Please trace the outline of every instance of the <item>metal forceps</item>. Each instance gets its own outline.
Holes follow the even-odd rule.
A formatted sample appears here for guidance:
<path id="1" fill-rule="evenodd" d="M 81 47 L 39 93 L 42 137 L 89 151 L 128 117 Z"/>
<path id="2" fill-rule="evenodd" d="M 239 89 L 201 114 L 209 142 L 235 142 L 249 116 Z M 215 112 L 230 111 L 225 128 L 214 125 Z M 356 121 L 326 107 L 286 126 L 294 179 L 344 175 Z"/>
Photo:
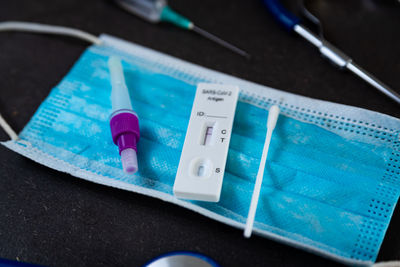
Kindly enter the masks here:
<path id="1" fill-rule="evenodd" d="M 318 48 L 321 54 L 341 69 L 348 70 L 396 102 L 400 105 L 400 95 L 395 91 L 368 72 L 359 66 L 348 56 L 343 52 L 324 39 L 322 32 L 322 26 L 318 19 L 303 7 L 303 14 L 310 20 L 318 26 L 320 30 L 319 36 L 315 34 L 310 30 L 301 24 L 301 20 L 299 18 L 292 14 L 283 7 L 279 0 L 263 0 L 266 7 L 279 23 L 285 27 L 288 31 L 296 33 Z"/>

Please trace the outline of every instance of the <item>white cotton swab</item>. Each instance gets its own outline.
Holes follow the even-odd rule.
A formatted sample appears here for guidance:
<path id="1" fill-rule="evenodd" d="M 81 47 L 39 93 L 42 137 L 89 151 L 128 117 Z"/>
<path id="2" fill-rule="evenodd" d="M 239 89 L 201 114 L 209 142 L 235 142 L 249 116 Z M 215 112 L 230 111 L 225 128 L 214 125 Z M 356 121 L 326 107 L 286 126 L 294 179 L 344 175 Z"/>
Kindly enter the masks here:
<path id="1" fill-rule="evenodd" d="M 267 156 L 273 131 L 276 125 L 280 111 L 278 106 L 275 105 L 270 108 L 268 116 L 267 125 L 267 132 L 264 145 L 261 159 L 252 196 L 252 198 L 248 215 L 244 232 L 244 236 L 248 239 L 251 235 L 252 231 L 256 212 L 260 193 L 263 177 Z"/>

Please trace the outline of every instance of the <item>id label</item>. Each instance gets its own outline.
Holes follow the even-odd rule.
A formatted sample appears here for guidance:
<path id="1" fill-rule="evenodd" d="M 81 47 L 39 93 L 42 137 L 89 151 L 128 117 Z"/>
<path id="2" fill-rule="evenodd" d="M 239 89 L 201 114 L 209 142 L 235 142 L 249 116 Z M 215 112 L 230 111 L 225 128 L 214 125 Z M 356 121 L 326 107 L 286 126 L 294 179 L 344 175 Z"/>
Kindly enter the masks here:
<path id="1" fill-rule="evenodd" d="M 182 152 L 174 185 L 173 190 L 175 195 L 179 198 L 215 202 L 219 201 L 222 185 L 234 117 L 239 91 L 238 86 L 215 84 L 200 83 L 198 84 Z"/>

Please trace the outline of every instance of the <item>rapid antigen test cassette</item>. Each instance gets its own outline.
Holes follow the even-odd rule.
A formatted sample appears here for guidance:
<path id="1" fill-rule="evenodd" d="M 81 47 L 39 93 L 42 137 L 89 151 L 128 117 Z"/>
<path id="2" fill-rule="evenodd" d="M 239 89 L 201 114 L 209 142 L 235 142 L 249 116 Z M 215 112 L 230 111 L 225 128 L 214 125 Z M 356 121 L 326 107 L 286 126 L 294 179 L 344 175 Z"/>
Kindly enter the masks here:
<path id="1" fill-rule="evenodd" d="M 186 199 L 215 202 L 219 202 L 227 156 L 239 90 L 237 86 L 217 84 L 198 83 L 193 106 L 182 152 L 173 189 L 175 196 Z"/>

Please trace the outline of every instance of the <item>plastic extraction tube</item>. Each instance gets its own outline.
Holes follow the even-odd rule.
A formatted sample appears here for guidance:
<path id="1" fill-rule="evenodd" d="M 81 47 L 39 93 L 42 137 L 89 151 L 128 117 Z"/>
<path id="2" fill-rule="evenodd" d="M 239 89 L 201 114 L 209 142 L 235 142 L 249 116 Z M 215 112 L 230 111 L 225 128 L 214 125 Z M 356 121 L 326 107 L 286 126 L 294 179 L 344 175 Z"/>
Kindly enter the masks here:
<path id="1" fill-rule="evenodd" d="M 122 65 L 120 59 L 116 57 L 110 57 L 108 63 L 110 72 L 112 89 L 111 95 L 112 109 L 112 113 L 110 119 L 110 125 L 113 142 L 118 146 L 123 169 L 126 173 L 134 173 L 138 171 L 137 152 L 137 143 L 140 137 L 139 126 L 139 122 L 137 114 L 133 111 L 127 86 L 126 85 Z"/>

